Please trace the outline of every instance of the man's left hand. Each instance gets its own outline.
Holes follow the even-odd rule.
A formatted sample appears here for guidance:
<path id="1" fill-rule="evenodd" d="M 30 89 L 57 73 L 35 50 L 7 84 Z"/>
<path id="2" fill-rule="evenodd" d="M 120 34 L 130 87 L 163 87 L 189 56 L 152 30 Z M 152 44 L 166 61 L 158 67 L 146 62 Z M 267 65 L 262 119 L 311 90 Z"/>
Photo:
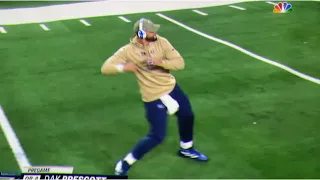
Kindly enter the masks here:
<path id="1" fill-rule="evenodd" d="M 162 60 L 151 58 L 152 59 L 148 59 L 147 62 L 148 65 L 153 65 L 158 66 L 162 64 L 163 62 L 163 60 Z"/>

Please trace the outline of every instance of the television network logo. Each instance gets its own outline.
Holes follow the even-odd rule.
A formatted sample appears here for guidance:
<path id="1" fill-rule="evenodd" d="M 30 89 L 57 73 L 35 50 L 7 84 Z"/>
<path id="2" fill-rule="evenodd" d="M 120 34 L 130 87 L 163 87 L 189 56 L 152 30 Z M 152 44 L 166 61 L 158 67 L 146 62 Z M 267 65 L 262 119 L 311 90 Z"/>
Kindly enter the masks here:
<path id="1" fill-rule="evenodd" d="M 278 4 L 274 6 L 273 12 L 277 14 L 282 13 L 288 13 L 293 11 L 292 6 L 290 3 L 284 2 L 279 2 Z"/>

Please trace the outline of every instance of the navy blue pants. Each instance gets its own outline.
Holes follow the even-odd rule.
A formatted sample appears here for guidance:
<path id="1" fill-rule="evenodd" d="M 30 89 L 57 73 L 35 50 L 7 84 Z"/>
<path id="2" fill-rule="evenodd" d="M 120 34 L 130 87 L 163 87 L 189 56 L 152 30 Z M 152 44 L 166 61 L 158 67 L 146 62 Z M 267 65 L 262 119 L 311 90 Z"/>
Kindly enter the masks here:
<path id="1" fill-rule="evenodd" d="M 158 145 L 162 143 L 166 136 L 167 132 L 167 121 L 168 117 L 167 113 L 167 109 L 161 101 L 160 99 L 150 102 L 145 102 L 146 117 L 150 125 L 150 130 L 146 137 L 142 138 L 135 146 L 132 151 L 133 156 L 137 159 L 141 159 L 144 155 Z M 179 111 L 175 114 L 177 118 L 178 122 L 178 126 L 180 138 L 180 140 L 184 142 L 188 142 L 193 140 L 193 135 L 194 115 L 188 98 L 177 83 L 175 87 L 170 94 L 171 97 L 176 100 L 179 104 Z"/>

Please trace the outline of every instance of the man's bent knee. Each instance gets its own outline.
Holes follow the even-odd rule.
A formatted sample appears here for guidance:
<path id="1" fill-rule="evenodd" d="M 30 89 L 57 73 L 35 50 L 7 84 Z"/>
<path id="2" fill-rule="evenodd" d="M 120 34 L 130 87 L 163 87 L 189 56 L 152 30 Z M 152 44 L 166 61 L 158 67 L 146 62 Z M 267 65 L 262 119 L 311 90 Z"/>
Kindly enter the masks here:
<path id="1" fill-rule="evenodd" d="M 147 136 L 155 141 L 153 142 L 156 142 L 156 144 L 161 144 L 165 139 L 165 135 L 163 134 L 159 134 L 151 133 Z"/>
<path id="2" fill-rule="evenodd" d="M 180 111 L 177 113 L 177 117 L 180 119 L 187 120 L 194 120 L 195 117 L 193 112 L 191 111 Z"/>

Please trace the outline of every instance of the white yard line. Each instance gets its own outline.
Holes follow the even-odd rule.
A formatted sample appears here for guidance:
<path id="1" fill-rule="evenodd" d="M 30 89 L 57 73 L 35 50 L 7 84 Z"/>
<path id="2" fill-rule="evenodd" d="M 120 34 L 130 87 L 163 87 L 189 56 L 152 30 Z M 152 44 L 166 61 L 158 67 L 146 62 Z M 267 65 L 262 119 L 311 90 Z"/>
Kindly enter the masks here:
<path id="1" fill-rule="evenodd" d="M 241 10 L 245 10 L 247 9 L 237 6 L 233 5 L 229 5 L 229 7 Z"/>
<path id="2" fill-rule="evenodd" d="M 120 19 L 124 21 L 130 23 L 128 22 L 132 22 L 130 20 L 123 16 L 119 16 Z"/>
<path id="3" fill-rule="evenodd" d="M 44 24 L 40 24 L 40 26 L 41 26 L 43 30 L 47 31 L 51 30 Z"/>
<path id="4" fill-rule="evenodd" d="M 198 10 L 191 10 L 194 12 L 204 16 L 207 16 L 208 14 Z"/>
<path id="5" fill-rule="evenodd" d="M 270 1 L 266 2 L 267 3 L 272 5 L 276 5 L 278 4 Z"/>
<path id="6" fill-rule="evenodd" d="M 274 61 L 258 55 L 251 52 L 241 47 L 226 41 L 212 36 L 199 31 L 188 26 L 171 18 L 160 13 L 157 13 L 156 15 L 173 23 L 181 27 L 190 31 L 206 38 L 212 40 L 230 47 L 239 51 L 252 57 L 269 64 L 276 67 L 280 68 L 288 72 L 306 80 L 317 84 L 320 84 L 320 79 L 315 78 L 297 71 L 291 68 L 279 63 Z"/>
<path id="7" fill-rule="evenodd" d="M 0 107 L 0 126 L 7 140 L 12 151 L 19 166 L 20 170 L 23 170 L 24 167 L 30 167 L 31 165 L 19 141 L 14 131 L 1 106 Z"/>
<path id="8" fill-rule="evenodd" d="M 78 20 L 86 26 L 90 26 L 92 25 L 85 20 L 81 19 L 82 20 Z"/>
<path id="9" fill-rule="evenodd" d="M 3 33 L 7 33 L 7 32 L 4 27 L 0 27 L 0 32 Z"/>

